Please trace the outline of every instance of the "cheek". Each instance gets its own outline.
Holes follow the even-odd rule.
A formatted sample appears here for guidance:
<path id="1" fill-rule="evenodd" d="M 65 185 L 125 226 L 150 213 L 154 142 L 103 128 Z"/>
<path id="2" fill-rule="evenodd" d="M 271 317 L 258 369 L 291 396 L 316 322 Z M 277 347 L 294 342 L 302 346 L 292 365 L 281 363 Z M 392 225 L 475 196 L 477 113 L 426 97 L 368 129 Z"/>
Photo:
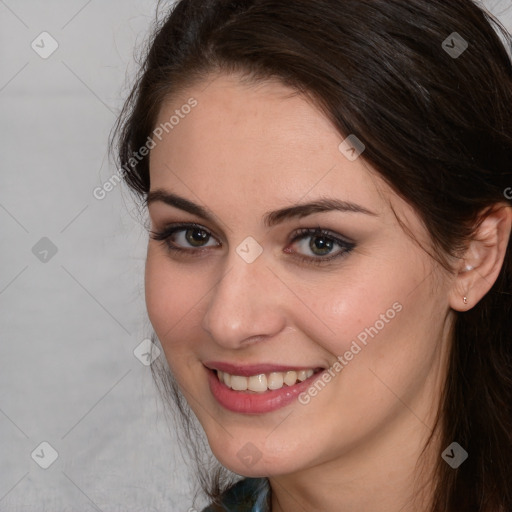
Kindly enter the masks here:
<path id="1" fill-rule="evenodd" d="M 164 254 L 160 254 L 160 250 L 149 248 L 147 257 L 145 272 L 145 298 L 149 318 L 156 333 L 163 346 L 164 350 L 177 339 L 176 332 L 181 331 L 186 327 L 197 324 L 197 315 L 194 308 L 200 301 L 205 289 L 200 284 L 201 278 L 196 274 L 179 270 Z"/>
<path id="2" fill-rule="evenodd" d="M 295 314 L 299 330 L 329 353 L 332 365 L 339 360 L 336 374 L 342 371 L 355 386 L 362 379 L 361 372 L 371 368 L 394 384 L 398 375 L 412 379 L 411 372 L 421 375 L 430 364 L 436 346 L 431 341 L 441 336 L 434 332 L 429 320 L 439 315 L 432 307 L 433 303 L 428 284 L 420 285 L 424 277 L 421 264 L 408 266 L 405 261 L 399 268 L 394 264 L 385 269 L 353 268 L 336 279 L 332 278 L 307 289 L 297 291 L 303 297 L 307 297 L 307 303 L 311 310 L 307 315 Z M 375 375 L 369 374 L 370 379 L 375 381 Z"/>
<path id="3" fill-rule="evenodd" d="M 296 315 L 296 319 L 309 339 L 315 340 L 336 357 L 351 349 L 353 341 L 357 341 L 361 347 L 377 332 L 386 332 L 392 324 L 396 322 L 401 313 L 396 309 L 402 309 L 403 293 L 400 282 L 396 275 L 384 281 L 381 274 L 375 275 L 366 269 L 359 271 L 355 268 L 336 276 L 332 276 L 324 282 L 297 292 L 300 296 L 305 297 L 310 310 L 307 316 Z"/>
<path id="4" fill-rule="evenodd" d="M 328 300 L 316 298 L 319 314 L 336 334 L 320 338 L 324 347 L 332 354 L 334 363 L 338 359 L 337 374 L 344 374 L 338 385 L 350 390 L 351 399 L 356 403 L 374 404 L 375 409 L 384 408 L 387 399 L 391 405 L 395 399 L 391 389 L 399 395 L 413 394 L 422 384 L 436 363 L 442 336 L 437 301 L 432 301 L 431 285 L 423 279 L 425 274 L 417 269 L 422 267 L 409 268 L 405 265 L 399 268 L 389 268 L 387 272 L 377 275 L 360 275 L 358 280 L 347 284 L 345 291 L 333 290 Z M 312 338 L 326 331 L 318 329 L 309 333 Z M 434 328 L 433 318 L 438 326 Z"/>

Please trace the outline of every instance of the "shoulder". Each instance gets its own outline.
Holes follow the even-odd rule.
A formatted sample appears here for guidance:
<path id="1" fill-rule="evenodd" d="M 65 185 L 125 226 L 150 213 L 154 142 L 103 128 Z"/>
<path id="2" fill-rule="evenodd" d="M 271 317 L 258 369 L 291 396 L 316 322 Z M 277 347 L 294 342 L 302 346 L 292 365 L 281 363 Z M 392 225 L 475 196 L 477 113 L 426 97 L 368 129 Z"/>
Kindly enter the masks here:
<path id="1" fill-rule="evenodd" d="M 268 512 L 267 500 L 269 491 L 269 486 L 267 478 L 244 478 L 229 488 L 222 496 L 220 505 L 212 504 L 205 508 L 202 512 Z"/>

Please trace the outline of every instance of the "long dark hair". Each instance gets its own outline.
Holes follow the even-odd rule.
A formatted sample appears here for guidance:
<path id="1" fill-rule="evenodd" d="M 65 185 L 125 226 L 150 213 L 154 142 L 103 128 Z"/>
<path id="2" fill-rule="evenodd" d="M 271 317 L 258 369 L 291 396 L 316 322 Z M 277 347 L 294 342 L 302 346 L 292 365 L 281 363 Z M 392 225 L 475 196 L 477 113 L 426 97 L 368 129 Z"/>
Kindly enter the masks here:
<path id="1" fill-rule="evenodd" d="M 152 134 L 162 101 L 209 77 L 212 72 L 238 73 L 254 81 L 274 78 L 312 99 L 344 137 L 356 133 L 366 146 L 363 157 L 401 197 L 413 206 L 426 225 L 436 248 L 434 256 L 449 269 L 446 256 L 459 254 L 473 234 L 479 214 L 486 208 L 507 200 L 505 191 L 512 186 L 512 63 L 508 52 L 512 46 L 511 34 L 492 16 L 471 0 L 180 0 L 155 28 L 145 53 L 137 80 L 114 129 L 111 143 L 127 185 L 143 200 L 150 189 L 149 157 L 133 158 Z M 456 471 L 438 457 L 433 512 L 510 512 L 512 508 L 512 261 L 510 242 L 503 266 L 490 292 L 469 311 L 456 314 L 449 366 L 435 430 L 445 448 L 456 440 L 470 455 Z M 198 428 L 168 368 L 152 368 L 165 396 L 173 396 L 185 422 L 186 436 Z M 201 477 L 205 492 L 215 500 L 232 481 L 221 472 L 211 471 Z"/>

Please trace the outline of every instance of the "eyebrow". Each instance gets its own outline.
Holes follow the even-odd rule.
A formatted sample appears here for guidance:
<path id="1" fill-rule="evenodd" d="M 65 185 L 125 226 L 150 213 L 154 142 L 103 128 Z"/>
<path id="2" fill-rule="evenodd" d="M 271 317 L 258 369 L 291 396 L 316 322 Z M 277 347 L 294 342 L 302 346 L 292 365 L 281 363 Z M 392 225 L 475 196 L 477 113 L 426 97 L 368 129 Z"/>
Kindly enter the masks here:
<path id="1" fill-rule="evenodd" d="M 312 202 L 292 206 L 273 211 L 267 212 L 264 216 L 264 223 L 266 227 L 271 227 L 291 218 L 302 218 L 317 213 L 333 211 L 338 211 L 348 213 L 360 213 L 368 215 L 377 216 L 377 214 L 355 203 L 331 198 L 321 198 Z M 145 201 L 146 206 L 152 203 L 158 202 L 162 202 L 168 205 L 182 210 L 212 222 L 216 221 L 213 213 L 206 208 L 179 196 L 161 189 L 157 189 L 149 192 Z"/>

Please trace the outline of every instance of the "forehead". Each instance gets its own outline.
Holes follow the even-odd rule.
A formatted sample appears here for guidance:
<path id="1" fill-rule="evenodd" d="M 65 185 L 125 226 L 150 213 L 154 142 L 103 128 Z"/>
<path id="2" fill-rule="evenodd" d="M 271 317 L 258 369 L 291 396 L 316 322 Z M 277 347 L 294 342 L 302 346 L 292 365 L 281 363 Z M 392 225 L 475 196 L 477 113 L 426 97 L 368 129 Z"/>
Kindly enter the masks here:
<path id="1" fill-rule="evenodd" d="M 192 193 L 205 201 L 211 210 L 257 202 L 269 207 L 294 203 L 303 198 L 326 196 L 356 202 L 378 213 L 385 210 L 394 194 L 361 157 L 353 161 L 345 157 L 339 147 L 344 138 L 312 102 L 277 81 L 255 84 L 241 83 L 238 76 L 221 75 L 191 87 L 162 106 L 156 125 L 167 127 L 151 152 L 150 163 L 151 189 L 162 188 L 190 197 Z M 192 109 L 184 108 L 192 98 L 196 104 Z M 172 129 L 168 123 L 173 116 Z"/>

